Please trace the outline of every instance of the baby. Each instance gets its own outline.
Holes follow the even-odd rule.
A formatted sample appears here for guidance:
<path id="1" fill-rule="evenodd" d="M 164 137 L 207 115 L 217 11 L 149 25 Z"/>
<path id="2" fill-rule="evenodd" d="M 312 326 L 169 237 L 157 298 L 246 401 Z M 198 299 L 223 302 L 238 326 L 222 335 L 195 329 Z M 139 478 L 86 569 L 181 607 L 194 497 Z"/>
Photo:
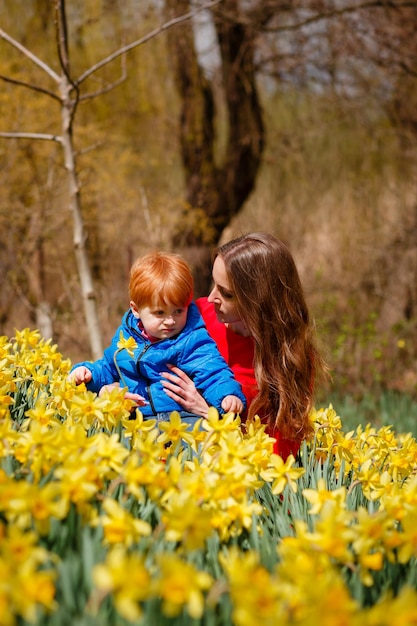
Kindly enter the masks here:
<path id="1" fill-rule="evenodd" d="M 145 418 L 164 417 L 177 410 L 183 417 L 198 419 L 199 416 L 188 413 L 165 393 L 161 380 L 161 372 L 165 371 L 168 364 L 177 366 L 192 378 L 196 387 L 210 406 L 214 406 L 221 413 L 243 413 L 246 401 L 239 384 L 234 378 L 233 373 L 219 352 L 215 342 L 209 335 L 196 305 L 192 302 L 194 283 L 190 268 L 183 258 L 173 252 L 152 252 L 137 259 L 131 268 L 129 285 L 130 299 L 130 309 L 125 313 L 109 347 L 105 350 L 103 358 L 93 362 L 83 362 L 74 366 L 69 376 L 77 384 L 85 383 L 89 390 L 98 392 L 107 385 L 119 384 L 129 392 L 129 397 L 134 397 Z"/>

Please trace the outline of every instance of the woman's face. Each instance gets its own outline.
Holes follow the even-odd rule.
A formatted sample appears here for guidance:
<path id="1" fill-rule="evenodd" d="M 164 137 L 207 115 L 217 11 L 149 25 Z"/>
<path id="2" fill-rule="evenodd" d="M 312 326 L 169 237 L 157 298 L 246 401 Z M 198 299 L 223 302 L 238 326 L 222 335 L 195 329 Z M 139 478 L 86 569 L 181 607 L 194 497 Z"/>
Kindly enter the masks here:
<path id="1" fill-rule="evenodd" d="M 223 323 L 234 324 L 241 321 L 237 311 L 236 299 L 231 289 L 224 262 L 221 256 L 217 256 L 214 262 L 212 271 L 213 287 L 208 297 L 208 301 L 213 303 L 218 320 Z"/>

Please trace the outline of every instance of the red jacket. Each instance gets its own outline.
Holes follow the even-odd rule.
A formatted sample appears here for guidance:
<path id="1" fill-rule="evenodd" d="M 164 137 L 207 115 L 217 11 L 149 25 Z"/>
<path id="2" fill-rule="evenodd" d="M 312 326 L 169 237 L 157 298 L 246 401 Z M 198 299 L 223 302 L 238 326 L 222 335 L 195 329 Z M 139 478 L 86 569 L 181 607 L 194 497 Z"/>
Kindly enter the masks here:
<path id="1" fill-rule="evenodd" d="M 226 325 L 218 321 L 213 304 L 208 302 L 207 298 L 200 298 L 196 302 L 210 335 L 216 343 L 220 352 L 233 372 L 236 379 L 242 386 L 242 390 L 247 400 L 247 409 L 258 392 L 253 366 L 254 358 L 254 341 L 252 337 L 239 335 L 230 330 Z M 277 439 L 274 445 L 274 452 L 279 455 L 285 460 L 289 454 L 296 455 L 300 446 L 299 442 L 283 438 L 278 431 L 268 431 L 269 435 Z M 245 419 L 246 413 L 241 418 Z"/>

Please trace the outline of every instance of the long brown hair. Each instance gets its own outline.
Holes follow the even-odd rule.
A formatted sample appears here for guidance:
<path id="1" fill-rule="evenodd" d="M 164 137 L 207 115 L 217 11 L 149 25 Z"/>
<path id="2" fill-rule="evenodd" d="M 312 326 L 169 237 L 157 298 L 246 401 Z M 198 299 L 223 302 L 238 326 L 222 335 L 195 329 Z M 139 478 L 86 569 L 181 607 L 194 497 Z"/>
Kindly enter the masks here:
<path id="1" fill-rule="evenodd" d="M 313 404 L 314 377 L 319 373 L 323 363 L 313 340 L 313 329 L 298 272 L 293 257 L 285 244 L 270 234 L 259 232 L 245 235 L 220 246 L 215 252 L 215 256 L 220 256 L 224 262 L 231 289 L 236 300 L 238 314 L 252 336 L 255 344 L 254 370 L 259 392 L 249 408 L 249 417 L 257 414 L 273 429 L 278 429 L 282 436 L 290 439 L 301 440 L 311 433 L 309 414 Z"/>

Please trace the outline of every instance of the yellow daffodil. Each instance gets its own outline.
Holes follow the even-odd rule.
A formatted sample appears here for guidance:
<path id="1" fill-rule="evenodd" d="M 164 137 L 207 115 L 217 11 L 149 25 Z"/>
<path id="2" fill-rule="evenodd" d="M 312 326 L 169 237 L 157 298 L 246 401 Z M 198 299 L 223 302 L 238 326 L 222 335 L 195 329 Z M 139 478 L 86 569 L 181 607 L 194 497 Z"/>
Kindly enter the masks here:
<path id="1" fill-rule="evenodd" d="M 38 344 L 43 343 L 39 330 L 30 330 L 28 327 L 20 331 L 16 329 L 15 336 L 14 351 L 18 350 L 22 351 L 36 347 Z"/>
<path id="2" fill-rule="evenodd" d="M 90 468 L 86 465 L 80 465 L 75 458 L 72 463 L 67 463 L 56 469 L 55 476 L 59 479 L 60 483 L 62 496 L 77 506 L 81 506 L 92 499 L 94 495 L 98 492 L 99 487 L 93 479 L 92 481 Z"/>
<path id="3" fill-rule="evenodd" d="M 296 482 L 305 472 L 304 468 L 300 468 L 293 467 L 295 460 L 293 455 L 289 455 L 285 462 L 283 460 L 280 456 L 273 454 L 271 456 L 269 468 L 260 472 L 262 477 L 266 482 L 272 482 L 272 492 L 276 495 L 281 494 L 287 485 L 296 493 L 297 491 L 297 486 Z"/>
<path id="4" fill-rule="evenodd" d="M 137 349 L 137 344 L 133 337 L 131 335 L 127 338 L 125 338 L 122 331 L 120 331 L 119 338 L 117 345 L 118 350 L 120 350 L 120 351 L 124 349 L 128 352 L 129 356 L 133 357 L 134 355 L 134 350 Z"/>
<path id="5" fill-rule="evenodd" d="M 6 626 L 24 622 L 43 623 L 46 612 L 55 611 L 55 576 L 86 569 L 101 554 L 105 560 L 94 568 L 94 586 L 86 607 L 90 618 L 101 620 L 107 604 L 126 621 L 155 620 L 181 621 L 187 612 L 192 621 L 215 619 L 225 604 L 235 626 L 336 626 L 400 626 L 417 621 L 415 589 L 399 588 L 396 596 L 377 597 L 380 580 L 388 590 L 392 573 L 400 569 L 404 580 L 411 579 L 417 552 L 417 443 L 411 434 L 396 434 L 390 425 L 378 429 L 368 424 L 344 434 L 340 418 L 332 406 L 310 413 L 316 436 L 302 445 L 299 464 L 272 454 L 272 442 L 258 416 L 243 424 L 232 414 L 221 416 L 210 407 L 208 419 L 197 423 L 192 431 L 175 412 L 159 431 L 155 420 L 148 420 L 125 399 L 122 387 L 101 398 L 67 381 L 70 365 L 38 332 L 18 331 L 14 340 L 0 339 L 0 622 Z M 371 585 L 376 604 L 365 609 L 352 599 L 351 593 L 368 595 L 361 587 Z M 133 353 L 137 343 L 121 336 L 118 348 Z M 59 579 L 59 600 L 65 604 L 70 586 Z M 207 563 L 220 578 L 214 581 L 201 567 Z M 80 602 L 90 591 L 80 579 Z M 312 474 L 301 481 L 305 466 Z M 41 545 L 47 545 L 58 554 L 47 552 Z M 296 491 L 301 482 L 310 488 Z"/>
<path id="6" fill-rule="evenodd" d="M 151 531 L 150 525 L 146 522 L 142 520 L 134 518 L 130 513 L 114 500 L 110 498 L 106 498 L 102 505 L 103 510 L 106 514 L 101 516 L 100 521 L 104 531 L 105 542 L 111 544 L 120 543 L 126 546 L 129 546 L 141 537 L 150 535 Z"/>
<path id="7" fill-rule="evenodd" d="M 307 553 L 320 553 L 329 558 L 334 559 L 344 564 L 348 564 L 352 562 L 353 558 L 349 546 L 353 536 L 349 524 L 351 520 L 351 516 L 346 512 L 341 512 L 335 506 L 334 508 L 328 507 L 325 513 L 325 517 L 319 520 L 314 530 L 310 532 L 307 527 L 306 523 L 302 520 L 296 520 L 294 523 L 296 534 L 295 538 L 287 537 L 283 539 L 283 548 L 288 555 L 288 548 L 293 550 L 298 548 L 303 550 Z"/>
<path id="8" fill-rule="evenodd" d="M 151 419 L 145 420 L 140 410 L 136 409 L 132 414 L 129 411 L 129 415 L 121 418 L 121 422 L 123 426 L 123 437 L 127 440 L 129 440 L 132 449 L 135 447 L 137 440 L 141 438 L 141 433 L 149 432 L 155 429 L 155 436 L 158 432 L 156 428 L 157 420 L 155 419 Z"/>
<path id="9" fill-rule="evenodd" d="M 224 416 L 220 415 L 214 407 L 209 407 L 207 419 L 203 423 L 203 428 L 209 432 L 222 433 L 226 431 L 232 431 L 240 426 L 240 418 L 232 413 L 225 414 Z"/>
<path id="10" fill-rule="evenodd" d="M 134 494 L 138 501 L 142 501 L 149 495 L 157 503 L 161 496 L 171 484 L 163 462 L 159 458 L 149 457 L 144 457 L 139 453 L 133 452 L 128 458 L 124 466 L 120 475 L 125 482 L 128 492 Z"/>
<path id="11" fill-rule="evenodd" d="M 48 405 L 48 401 L 46 397 L 39 397 L 36 402 L 34 408 L 28 410 L 25 414 L 28 418 L 36 421 L 43 425 L 49 424 L 53 422 L 60 423 L 56 416 L 56 412 L 55 408 Z"/>
<path id="12" fill-rule="evenodd" d="M 0 593 L 1 623 L 14 625 L 17 616 L 33 623 L 38 616 L 40 608 L 50 612 L 56 609 L 55 594 L 55 573 L 49 566 L 49 553 L 37 544 L 37 535 L 30 531 L 22 531 L 16 527 L 6 528 L 0 523 Z"/>
<path id="13" fill-rule="evenodd" d="M 194 499 L 191 494 L 185 491 L 180 493 L 173 493 L 168 501 L 164 501 L 164 509 L 161 520 L 165 527 L 166 537 L 168 541 L 181 542 L 185 549 L 192 550 L 202 549 L 208 537 L 212 534 L 213 530 L 211 523 L 211 514 L 209 510 L 199 505 Z"/>
<path id="14" fill-rule="evenodd" d="M 226 554 L 220 555 L 220 561 L 226 573 L 230 588 L 231 597 L 233 602 L 233 623 L 237 626 L 274 626 L 282 616 L 281 591 L 280 582 L 277 577 L 270 573 L 260 564 L 258 555 L 252 551 L 241 553 L 236 549 L 232 549 Z"/>
<path id="15" fill-rule="evenodd" d="M 170 416 L 169 422 L 160 422 L 159 427 L 162 433 L 158 438 L 158 442 L 164 444 L 170 443 L 174 444 L 178 444 L 183 441 L 191 445 L 194 441 L 194 437 L 189 431 L 188 424 L 182 421 L 180 415 L 177 411 L 173 411 Z"/>
<path id="16" fill-rule="evenodd" d="M 112 594 L 115 606 L 119 614 L 130 622 L 139 621 L 142 615 L 142 602 L 151 596 L 151 578 L 143 556 L 136 553 L 128 554 L 123 546 L 115 546 L 109 552 L 104 563 L 96 565 L 93 570 L 93 580 L 97 589 L 105 595 Z"/>
<path id="17" fill-rule="evenodd" d="M 316 489 L 304 489 L 302 493 L 305 498 L 313 505 L 309 512 L 312 515 L 317 515 L 321 513 L 323 507 L 328 502 L 337 500 L 339 506 L 345 508 L 346 489 L 342 487 L 338 489 L 330 490 L 327 489 L 324 479 L 320 478 L 318 481 Z"/>
<path id="18" fill-rule="evenodd" d="M 352 626 L 357 613 L 358 606 L 351 597 L 348 589 L 344 583 L 338 569 L 334 565 L 333 559 L 326 552 L 304 549 L 297 539 L 288 537 L 284 539 L 279 549 L 281 559 L 277 567 L 281 592 L 283 598 L 282 607 L 288 620 L 283 623 L 307 626 Z"/>
<path id="19" fill-rule="evenodd" d="M 395 598 L 389 593 L 385 593 L 380 601 L 375 604 L 371 607 L 363 611 L 363 619 L 359 622 L 359 626 L 411 626 L 417 623 L 417 591 L 408 585 L 404 585 L 399 591 Z"/>
<path id="20" fill-rule="evenodd" d="M 13 422 L 9 415 L 2 416 L 0 407 L 0 458 L 4 458 L 8 456 L 13 454 L 13 450 L 15 445 L 19 438 L 19 434 L 15 430 Z M 0 401 L 1 403 L 1 396 Z"/>
<path id="21" fill-rule="evenodd" d="M 55 463 L 59 452 L 58 441 L 59 443 L 60 424 L 54 422 L 44 425 L 37 421 L 27 420 L 25 425 L 26 431 L 20 433 L 18 438 L 14 446 L 14 457 L 23 465 L 27 465 L 30 470 L 33 474 L 36 481 L 40 480 L 43 474 L 47 473 Z"/>
<path id="22" fill-rule="evenodd" d="M 38 613 L 38 606 L 41 606 L 49 612 L 53 612 L 57 607 L 55 600 L 55 573 L 51 571 L 34 571 L 34 569 L 26 566 L 22 568 L 16 581 L 19 587 L 15 589 L 12 595 L 12 600 L 16 608 L 16 612 L 29 622 L 34 622 Z"/>
<path id="23" fill-rule="evenodd" d="M 73 397 L 71 404 L 70 413 L 75 422 L 80 422 L 86 430 L 97 424 L 102 424 L 104 421 L 104 415 L 107 405 L 107 400 L 104 398 L 99 398 L 95 393 L 85 390 L 86 391 L 81 391 Z"/>
<path id="24" fill-rule="evenodd" d="M 84 456 L 85 460 L 90 459 L 99 468 L 99 472 L 109 478 L 119 474 L 122 470 L 124 462 L 129 455 L 128 449 L 120 442 L 118 434 L 114 433 L 110 435 L 103 433 L 96 433 L 95 437 L 90 440 L 90 444 L 86 450 Z"/>
<path id="25" fill-rule="evenodd" d="M 389 471 L 388 467 L 384 470 L 375 466 L 372 458 L 368 458 L 354 471 L 354 478 L 360 482 L 364 495 L 370 500 L 377 500 L 384 496 L 385 492 L 390 491 L 392 487 L 393 478 L 392 473 L 398 476 L 396 470 Z"/>
<path id="26" fill-rule="evenodd" d="M 70 409 L 72 399 L 76 393 L 76 388 L 74 384 L 67 381 L 67 379 L 58 379 L 55 383 L 51 384 L 51 395 L 56 412 L 62 417 L 67 417 Z"/>
<path id="27" fill-rule="evenodd" d="M 327 408 L 323 409 L 323 408 L 312 412 L 310 416 L 311 421 L 315 424 L 316 429 L 327 429 L 336 431 L 341 430 L 342 424 L 340 416 L 338 416 L 331 403 Z"/>
<path id="28" fill-rule="evenodd" d="M 402 533 L 401 531 L 402 544 L 398 551 L 398 561 L 403 564 L 408 562 L 413 558 L 415 559 L 417 555 L 417 509 L 415 509 L 406 516 L 405 516 L 402 522 Z"/>
<path id="29" fill-rule="evenodd" d="M 157 595 L 162 599 L 162 612 L 168 617 L 174 617 L 178 615 L 185 609 L 192 618 L 199 619 L 203 615 L 204 609 L 204 592 L 208 590 L 212 584 L 212 579 L 210 575 L 204 571 L 200 571 L 191 564 L 184 561 L 175 554 L 164 553 L 157 556 L 157 561 L 159 568 L 159 575 L 155 583 Z"/>
<path id="30" fill-rule="evenodd" d="M 13 385 L 7 384 L 0 386 L 0 421 L 9 417 L 9 407 L 14 404 L 14 399 L 11 394 L 14 392 Z"/>
<path id="31" fill-rule="evenodd" d="M 129 420 L 136 404 L 133 400 L 125 398 L 125 393 L 126 389 L 121 387 L 116 386 L 110 390 L 106 390 L 104 393 L 100 394 L 100 398 L 104 400 L 102 425 L 109 431 L 122 420 Z"/>

